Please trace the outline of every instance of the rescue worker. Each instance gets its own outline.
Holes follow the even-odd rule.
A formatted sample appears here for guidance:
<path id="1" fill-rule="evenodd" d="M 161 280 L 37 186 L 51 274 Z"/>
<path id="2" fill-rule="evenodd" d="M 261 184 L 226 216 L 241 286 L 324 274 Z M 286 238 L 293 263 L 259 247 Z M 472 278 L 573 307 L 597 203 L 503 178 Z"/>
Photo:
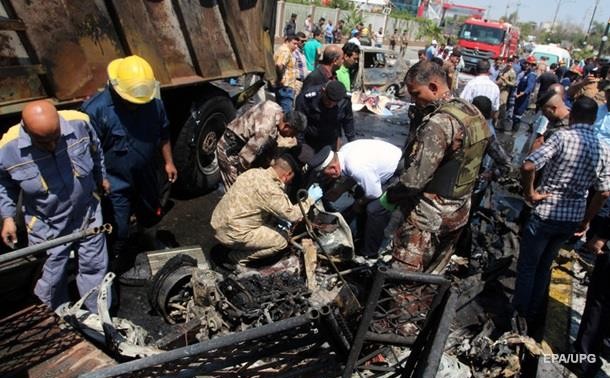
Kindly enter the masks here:
<path id="1" fill-rule="evenodd" d="M 363 248 L 358 252 L 363 256 L 371 258 L 377 257 L 378 251 L 384 238 L 384 230 L 390 219 L 391 213 L 380 204 L 379 198 L 382 194 L 383 190 L 393 177 L 402 155 L 400 148 L 384 141 L 369 139 L 360 139 L 343 145 L 338 152 L 333 152 L 329 145 L 324 148 L 312 158 L 309 164 L 310 169 L 320 171 L 328 178 L 335 180 L 342 176 L 351 177 L 362 190 L 362 196 L 357 198 L 352 209 L 358 214 L 366 212 L 366 218 L 363 223 L 361 239 L 363 240 Z"/>
<path id="2" fill-rule="evenodd" d="M 215 238 L 223 245 L 231 249 L 227 259 L 234 264 L 245 264 L 270 257 L 274 255 L 287 247 L 287 239 L 274 227 L 273 218 L 293 223 L 298 221 L 303 217 L 298 205 L 293 205 L 285 191 L 285 186 L 291 183 L 299 166 L 290 155 L 286 154 L 273 161 L 270 168 L 253 168 L 240 175 L 219 202 L 213 212 L 211 220 L 211 225 L 215 233 Z M 308 189 L 309 196 L 305 201 L 304 205 L 306 212 L 315 201 L 322 197 L 322 190 L 317 186 L 313 186 Z"/>
<path id="3" fill-rule="evenodd" d="M 343 130 L 348 141 L 355 140 L 355 135 L 351 99 L 346 97 L 346 90 L 342 83 L 335 80 L 331 80 L 322 86 L 315 86 L 303 91 L 297 98 L 295 109 L 305 114 L 307 118 L 307 127 L 305 132 L 300 134 L 298 138 L 302 142 L 307 144 L 317 152 L 325 146 L 330 145 L 335 151 L 339 149 L 340 143 L 341 130 Z"/>
<path id="4" fill-rule="evenodd" d="M 410 68 L 405 79 L 408 90 L 420 115 L 416 119 L 421 120 L 413 125 L 414 132 L 407 145 L 403 155 L 404 165 L 399 181 L 389 187 L 379 201 L 391 211 L 398 205 L 406 218 L 395 234 L 393 242 L 393 264 L 396 268 L 411 271 L 425 271 L 446 265 L 463 226 L 468 222 L 472 191 L 492 133 L 480 112 L 472 105 L 461 100 L 452 98 L 443 68 L 430 61 L 422 61 Z"/>
<path id="5" fill-rule="evenodd" d="M 21 123 L 10 128 L 0 141 L 0 214 L 3 220 L 1 235 L 4 243 L 10 246 L 17 242 L 17 230 L 14 219 L 17 211 L 16 204 L 21 190 L 29 245 L 34 245 L 88 228 L 102 225 L 102 213 L 97 190 L 108 192 L 110 187 L 105 177 L 104 160 L 99 141 L 89 123 L 89 116 L 75 111 L 57 111 L 53 105 L 46 101 L 35 101 L 25 106 Z M 78 272 L 76 280 L 81 297 L 101 283 L 107 270 L 108 262 L 105 235 L 97 234 L 66 244 L 47 249 L 47 258 L 34 291 L 40 300 L 54 310 L 69 300 L 66 268 L 71 251 L 75 250 L 78 255 Z M 91 295 L 85 303 L 91 312 L 97 312 L 96 295 Z"/>
<path id="6" fill-rule="evenodd" d="M 217 155 L 222 179 L 226 190 L 232 185 L 240 174 L 252 167 L 267 167 L 274 156 L 278 146 L 279 137 L 290 138 L 296 136 L 298 132 L 305 132 L 307 120 L 305 116 L 297 111 L 291 111 L 285 114 L 277 103 L 270 101 L 265 101 L 254 106 L 228 124 L 217 145 Z"/>
<path id="7" fill-rule="evenodd" d="M 160 193 L 156 159 L 159 149 L 164 162 L 164 169 L 170 184 L 177 179 L 177 171 L 173 161 L 170 140 L 169 124 L 163 103 L 157 96 L 159 88 L 152 69 L 148 62 L 139 56 L 133 55 L 128 57 L 114 60 L 107 67 L 109 82 L 103 90 L 85 102 L 82 108 L 91 117 L 91 124 L 97 133 L 103 148 L 108 176 L 112 189 L 105 204 L 105 214 L 113 222 L 115 239 L 111 249 L 111 258 L 119 257 L 124 249 L 129 235 L 130 215 L 135 214 L 140 224 L 145 221 L 153 223 L 161 217 Z"/>
<path id="8" fill-rule="evenodd" d="M 519 81 L 516 89 L 515 100 L 515 105 L 513 117 L 513 131 L 518 131 L 521 120 L 521 116 L 525 113 L 529 105 L 530 96 L 533 92 L 535 88 L 537 77 L 535 72 L 537 65 L 536 57 L 530 55 L 526 58 L 525 63 L 526 67 L 523 75 Z"/>

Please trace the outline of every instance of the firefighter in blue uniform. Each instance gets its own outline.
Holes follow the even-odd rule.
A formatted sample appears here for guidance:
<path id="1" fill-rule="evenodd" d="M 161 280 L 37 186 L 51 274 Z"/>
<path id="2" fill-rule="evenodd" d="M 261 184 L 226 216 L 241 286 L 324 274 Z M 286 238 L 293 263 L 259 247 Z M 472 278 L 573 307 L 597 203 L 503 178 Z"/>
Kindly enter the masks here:
<path id="1" fill-rule="evenodd" d="M 169 124 L 162 101 L 159 98 L 159 87 L 150 64 L 141 57 L 135 55 L 112 61 L 108 66 L 109 83 L 102 92 L 98 93 L 83 104 L 83 111 L 90 116 L 92 125 L 99 137 L 104 153 L 107 172 L 111 187 L 111 192 L 108 197 L 109 203 L 105 203 L 105 214 L 115 227 L 115 239 L 112 244 L 111 258 L 118 258 L 125 248 L 129 233 L 130 216 L 134 213 L 140 224 L 161 215 L 159 183 L 156 159 L 159 148 L 163 159 L 168 181 L 173 183 L 177 178 L 177 170 L 173 163 L 169 131 Z"/>
<path id="2" fill-rule="evenodd" d="M 29 244 L 34 245 L 84 229 L 103 225 L 99 194 L 110 189 L 105 177 L 103 157 L 97 137 L 89 124 L 87 115 L 76 111 L 57 111 L 53 105 L 46 101 L 35 101 L 25 107 L 22 114 L 22 122 L 10 128 L 0 140 L 0 215 L 2 219 L 1 235 L 4 243 L 10 246 L 17 242 L 17 229 L 14 218 L 17 212 L 17 200 L 21 191 Z M 53 309 L 68 301 L 67 264 L 72 249 L 78 254 L 78 272 L 76 280 L 81 297 L 101 283 L 107 270 L 108 262 L 105 237 L 102 233 L 85 237 L 77 241 L 47 249 L 47 258 L 34 291 L 41 301 Z M 89 310 L 96 312 L 96 294 L 88 297 L 85 303 Z"/>

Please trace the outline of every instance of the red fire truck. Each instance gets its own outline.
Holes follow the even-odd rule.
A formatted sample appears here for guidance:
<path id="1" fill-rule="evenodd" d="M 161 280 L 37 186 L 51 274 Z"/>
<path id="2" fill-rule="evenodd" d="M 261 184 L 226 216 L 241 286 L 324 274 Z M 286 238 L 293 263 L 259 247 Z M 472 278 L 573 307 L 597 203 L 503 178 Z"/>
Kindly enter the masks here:
<path id="1" fill-rule="evenodd" d="M 505 59 L 517 52 L 519 39 L 519 28 L 506 22 L 491 21 L 475 18 L 470 18 L 465 21 L 460 30 L 458 37 L 458 45 L 462 54 L 467 71 L 473 69 L 479 60 L 484 59 L 494 59 L 498 57 Z"/>

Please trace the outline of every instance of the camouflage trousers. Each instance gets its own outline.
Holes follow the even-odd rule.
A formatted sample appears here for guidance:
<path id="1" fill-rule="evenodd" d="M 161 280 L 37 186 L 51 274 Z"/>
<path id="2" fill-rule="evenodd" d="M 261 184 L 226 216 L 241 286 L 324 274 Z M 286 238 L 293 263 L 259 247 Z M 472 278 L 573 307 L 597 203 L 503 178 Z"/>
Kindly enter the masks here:
<path id="1" fill-rule="evenodd" d="M 228 256 L 230 261 L 235 263 L 246 264 L 258 260 L 267 258 L 272 256 L 286 248 L 288 244 L 286 238 L 279 232 L 273 228 L 266 226 L 262 226 L 249 232 L 237 242 L 224 242 L 221 237 L 216 236 L 224 245 L 232 249 Z"/>
<path id="2" fill-rule="evenodd" d="M 455 245 L 461 233 L 461 228 L 448 232 L 433 232 L 421 230 L 407 220 L 394 233 L 392 256 L 393 257 L 392 264 L 393 268 L 413 272 L 422 272 L 427 270 L 433 262 L 440 260 L 448 254 L 453 254 Z"/>
<path id="3" fill-rule="evenodd" d="M 233 156 L 227 156 L 223 148 L 217 148 L 217 159 L 221 177 L 226 191 L 231 186 L 232 186 L 239 174 L 243 173 L 239 159 L 239 157 L 235 155 Z"/>

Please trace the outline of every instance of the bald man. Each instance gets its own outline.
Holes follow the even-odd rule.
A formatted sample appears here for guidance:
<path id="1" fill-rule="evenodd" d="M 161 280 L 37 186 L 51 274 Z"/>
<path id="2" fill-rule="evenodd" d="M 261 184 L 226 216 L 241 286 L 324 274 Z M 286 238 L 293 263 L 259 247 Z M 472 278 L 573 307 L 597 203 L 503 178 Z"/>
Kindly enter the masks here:
<path id="1" fill-rule="evenodd" d="M 22 121 L 8 130 L 0 141 L 0 215 L 2 219 L 1 237 L 4 243 L 12 247 L 17 243 L 17 230 L 14 219 L 16 215 L 16 204 L 20 191 L 23 197 L 23 205 L 29 245 L 33 245 L 91 227 L 102 225 L 101 206 L 96 191 L 109 191 L 99 140 L 90 125 L 86 114 L 75 111 L 57 111 L 53 105 L 45 101 L 36 101 L 27 105 L 22 112 Z M 77 285 L 81 296 L 100 284 L 107 270 L 108 260 L 104 234 L 87 237 L 72 243 L 55 247 L 47 250 L 47 259 L 34 291 L 41 301 L 54 310 L 68 299 L 66 267 L 71 250 L 78 252 L 78 266 Z M 93 312 L 97 312 L 95 293 L 84 303 Z"/>
<path id="2" fill-rule="evenodd" d="M 330 45 L 325 47 L 320 64 L 304 79 L 302 92 L 305 92 L 309 87 L 322 85 L 334 78 L 336 71 L 340 68 L 343 63 L 343 51 L 341 46 L 337 45 Z"/>

